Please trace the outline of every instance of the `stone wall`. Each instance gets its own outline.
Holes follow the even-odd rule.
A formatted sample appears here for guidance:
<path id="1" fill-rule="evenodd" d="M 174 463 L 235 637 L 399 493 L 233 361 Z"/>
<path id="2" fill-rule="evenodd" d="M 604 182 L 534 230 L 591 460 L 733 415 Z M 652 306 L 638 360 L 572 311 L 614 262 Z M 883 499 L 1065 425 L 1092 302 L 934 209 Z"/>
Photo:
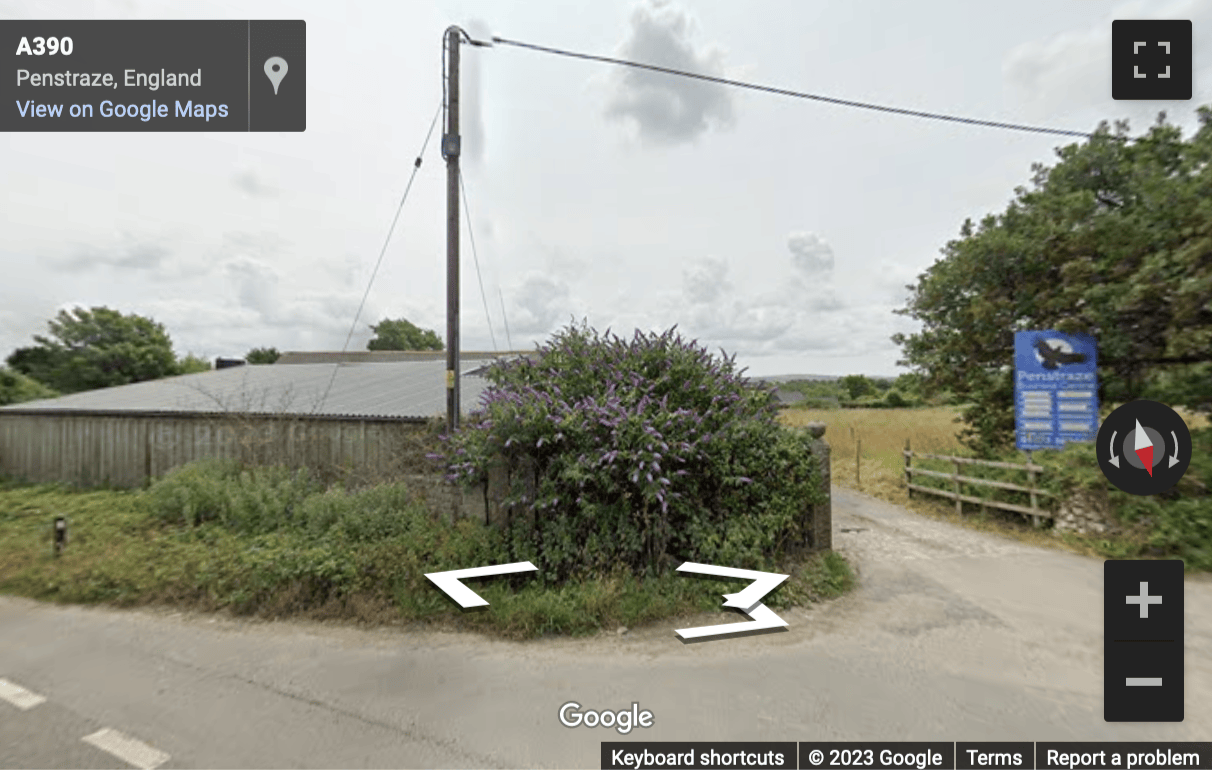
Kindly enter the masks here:
<path id="1" fill-rule="evenodd" d="M 1081 534 L 1115 534 L 1121 531 L 1121 527 L 1112 515 L 1106 490 L 1079 490 L 1062 503 L 1055 517 L 1054 529 L 1059 532 L 1073 532 Z"/>

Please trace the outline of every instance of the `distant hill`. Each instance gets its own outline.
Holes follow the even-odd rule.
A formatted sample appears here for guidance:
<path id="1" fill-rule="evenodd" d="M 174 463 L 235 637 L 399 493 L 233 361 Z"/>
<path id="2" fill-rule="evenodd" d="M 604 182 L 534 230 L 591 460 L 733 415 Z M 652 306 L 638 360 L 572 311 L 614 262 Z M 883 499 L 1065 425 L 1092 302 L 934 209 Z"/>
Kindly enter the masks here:
<path id="1" fill-rule="evenodd" d="M 782 383 L 794 381 L 835 381 L 841 378 L 837 376 L 805 374 L 789 374 L 785 375 L 776 375 L 757 377 L 753 377 L 752 379 L 775 383 Z"/>

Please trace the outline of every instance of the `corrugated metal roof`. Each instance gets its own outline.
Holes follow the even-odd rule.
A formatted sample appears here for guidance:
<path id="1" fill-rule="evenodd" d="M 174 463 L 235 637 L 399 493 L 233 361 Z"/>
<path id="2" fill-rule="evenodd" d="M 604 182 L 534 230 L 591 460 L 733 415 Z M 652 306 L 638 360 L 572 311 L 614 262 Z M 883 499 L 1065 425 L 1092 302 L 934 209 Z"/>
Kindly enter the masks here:
<path id="1" fill-rule="evenodd" d="M 385 362 L 445 360 L 446 351 L 289 351 L 284 353 L 275 361 L 276 365 L 288 365 L 334 363 L 378 363 Z M 509 358 L 534 355 L 534 352 L 518 351 L 490 352 L 484 351 L 462 351 L 459 359 L 491 360 L 497 358 Z"/>
<path id="2" fill-rule="evenodd" d="M 92 411 L 142 413 L 223 413 L 303 415 L 409 419 L 428 418 L 446 414 L 445 360 L 371 363 L 297 364 L 288 366 L 248 365 L 125 385 L 0 407 L 0 411 Z M 477 407 L 488 381 L 472 372 L 483 369 L 491 360 L 461 358 L 461 411 L 465 414 Z"/>

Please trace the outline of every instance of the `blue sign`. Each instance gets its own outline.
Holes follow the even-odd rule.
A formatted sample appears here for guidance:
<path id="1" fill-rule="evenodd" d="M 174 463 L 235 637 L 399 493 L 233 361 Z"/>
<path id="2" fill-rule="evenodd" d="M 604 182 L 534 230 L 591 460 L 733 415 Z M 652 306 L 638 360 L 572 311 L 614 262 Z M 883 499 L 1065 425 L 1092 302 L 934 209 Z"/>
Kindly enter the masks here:
<path id="1" fill-rule="evenodd" d="M 1015 403 L 1017 448 L 1021 450 L 1060 449 L 1067 442 L 1094 441 L 1097 433 L 1099 412 L 1096 343 L 1092 336 L 1043 330 L 1015 332 Z"/>

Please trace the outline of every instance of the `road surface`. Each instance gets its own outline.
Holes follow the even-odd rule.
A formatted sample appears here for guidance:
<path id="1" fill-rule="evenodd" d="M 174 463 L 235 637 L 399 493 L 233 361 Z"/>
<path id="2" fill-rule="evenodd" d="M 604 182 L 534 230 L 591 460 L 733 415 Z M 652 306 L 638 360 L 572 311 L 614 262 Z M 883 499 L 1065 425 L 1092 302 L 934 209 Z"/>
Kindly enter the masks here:
<path id="1" fill-rule="evenodd" d="M 673 629 L 744 619 L 723 611 L 690 621 L 583 639 L 508 643 L 467 635 L 387 629 L 361 630 L 321 624 L 252 622 L 198 615 L 53 606 L 0 596 L 0 767 L 242 767 L 598 767 L 601 741 L 994 740 L 1212 740 L 1212 581 L 1196 576 L 1186 581 L 1186 720 L 1175 724 L 1115 724 L 1102 720 L 1102 561 L 926 520 L 892 504 L 834 488 L 835 544 L 860 570 L 859 589 L 825 606 L 783 614 L 790 626 L 784 633 L 683 645 Z M 569 700 L 595 710 L 638 708 L 653 713 L 653 726 L 622 735 L 611 729 L 562 726 L 557 712 Z"/>

